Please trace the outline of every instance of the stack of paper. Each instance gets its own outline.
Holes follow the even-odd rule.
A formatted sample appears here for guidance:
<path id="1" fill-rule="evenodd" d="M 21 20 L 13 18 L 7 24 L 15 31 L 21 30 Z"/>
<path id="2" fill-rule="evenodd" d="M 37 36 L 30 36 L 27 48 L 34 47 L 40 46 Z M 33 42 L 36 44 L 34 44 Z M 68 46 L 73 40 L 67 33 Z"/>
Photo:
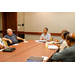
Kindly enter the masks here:
<path id="1" fill-rule="evenodd" d="M 49 58 L 45 56 L 41 56 L 45 59 L 42 60 L 47 60 Z"/>
<path id="2" fill-rule="evenodd" d="M 4 50 L 5 49 L 0 49 L 0 51 Z"/>
<path id="3" fill-rule="evenodd" d="M 39 40 L 39 42 L 48 42 L 45 40 Z"/>
<path id="4" fill-rule="evenodd" d="M 28 41 L 23 41 L 26 43 L 28 43 Z"/>
<path id="5" fill-rule="evenodd" d="M 52 42 L 47 42 L 47 44 L 59 43 L 60 42 L 50 41 Z"/>
<path id="6" fill-rule="evenodd" d="M 35 42 L 42 43 L 46 42 L 46 40 L 35 40 Z"/>
<path id="7" fill-rule="evenodd" d="M 48 44 L 53 44 L 55 42 L 53 41 L 49 42 L 46 43 Z"/>
<path id="8" fill-rule="evenodd" d="M 35 40 L 35 42 L 42 43 L 46 42 L 46 40 Z"/>
<path id="9" fill-rule="evenodd" d="M 54 45 L 49 45 L 48 48 L 51 49 L 58 49 L 58 46 Z"/>
<path id="10" fill-rule="evenodd" d="M 35 40 L 35 42 L 39 42 L 39 40 Z"/>

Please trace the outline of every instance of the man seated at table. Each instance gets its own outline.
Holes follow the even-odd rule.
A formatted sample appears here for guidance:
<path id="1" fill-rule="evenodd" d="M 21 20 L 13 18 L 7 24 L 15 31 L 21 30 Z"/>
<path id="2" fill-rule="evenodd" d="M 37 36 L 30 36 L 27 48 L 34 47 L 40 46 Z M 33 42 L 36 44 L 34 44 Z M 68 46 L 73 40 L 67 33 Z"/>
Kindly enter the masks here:
<path id="1" fill-rule="evenodd" d="M 66 41 L 69 47 L 70 48 L 66 48 L 60 52 L 55 53 L 52 57 L 52 60 L 57 61 L 70 62 L 75 62 L 75 34 L 71 33 L 66 36 Z"/>
<path id="2" fill-rule="evenodd" d="M 43 31 L 43 34 L 41 34 L 40 40 L 45 40 L 50 41 L 51 35 L 52 34 L 48 33 L 48 28 L 45 27 Z"/>
<path id="3" fill-rule="evenodd" d="M 59 42 L 61 45 L 63 43 L 63 39 L 59 41 L 56 39 L 54 39 L 55 42 Z M 64 29 L 61 31 L 61 36 L 63 32 L 67 31 L 68 30 Z"/>
<path id="4" fill-rule="evenodd" d="M 61 36 L 63 40 L 63 42 L 60 46 L 60 48 L 59 52 L 60 52 L 66 48 L 70 46 L 67 45 L 66 38 L 66 37 L 69 33 L 70 32 L 67 31 L 63 32 Z"/>
<path id="5" fill-rule="evenodd" d="M 13 35 L 12 29 L 8 28 L 10 29 L 7 29 L 7 35 L 3 36 L 5 37 L 1 39 L 7 41 L 8 45 L 8 46 L 18 43 L 18 40 L 23 40 L 24 41 L 26 40 L 19 37 L 14 34 Z"/>
<path id="6" fill-rule="evenodd" d="M 0 39 L 0 49 L 4 49 L 5 48 L 5 44 L 3 42 L 1 38 Z"/>

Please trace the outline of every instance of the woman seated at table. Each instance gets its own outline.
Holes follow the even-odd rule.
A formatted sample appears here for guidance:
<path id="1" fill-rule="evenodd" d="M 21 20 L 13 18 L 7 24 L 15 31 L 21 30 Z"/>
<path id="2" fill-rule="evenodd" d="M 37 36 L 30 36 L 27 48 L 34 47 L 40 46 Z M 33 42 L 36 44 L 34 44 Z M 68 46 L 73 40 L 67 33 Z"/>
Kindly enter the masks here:
<path id="1" fill-rule="evenodd" d="M 42 34 L 41 35 L 40 40 L 45 40 L 50 41 L 51 35 L 52 34 L 48 33 L 48 28 L 45 27 Z"/>

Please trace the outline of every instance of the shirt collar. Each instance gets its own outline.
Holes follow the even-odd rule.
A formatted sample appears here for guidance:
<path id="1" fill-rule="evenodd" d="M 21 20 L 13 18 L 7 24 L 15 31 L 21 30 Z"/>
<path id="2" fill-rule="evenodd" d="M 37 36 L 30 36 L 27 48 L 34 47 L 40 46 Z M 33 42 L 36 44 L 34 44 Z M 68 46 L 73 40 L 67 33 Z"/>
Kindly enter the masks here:
<path id="1" fill-rule="evenodd" d="M 47 32 L 46 36 L 48 34 Z M 44 34 L 44 33 L 43 32 L 43 34 Z"/>

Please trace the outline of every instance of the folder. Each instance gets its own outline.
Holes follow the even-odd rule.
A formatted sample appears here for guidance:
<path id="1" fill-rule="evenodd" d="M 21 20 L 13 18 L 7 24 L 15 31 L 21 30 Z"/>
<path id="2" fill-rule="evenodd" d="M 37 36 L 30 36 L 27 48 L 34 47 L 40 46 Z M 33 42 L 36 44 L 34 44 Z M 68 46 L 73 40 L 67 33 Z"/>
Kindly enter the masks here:
<path id="1" fill-rule="evenodd" d="M 41 62 L 43 61 L 38 61 L 32 60 L 28 60 L 25 62 Z"/>
<path id="2" fill-rule="evenodd" d="M 45 40 L 39 40 L 39 42 L 44 43 L 47 41 Z"/>
<path id="3" fill-rule="evenodd" d="M 42 60 L 45 58 L 41 57 L 32 56 L 26 60 L 30 61 L 31 59 L 31 63 L 32 62 L 36 61 L 36 62 L 40 61 L 44 61 Z M 32 60 L 33 60 L 34 61 L 32 61 Z"/>

